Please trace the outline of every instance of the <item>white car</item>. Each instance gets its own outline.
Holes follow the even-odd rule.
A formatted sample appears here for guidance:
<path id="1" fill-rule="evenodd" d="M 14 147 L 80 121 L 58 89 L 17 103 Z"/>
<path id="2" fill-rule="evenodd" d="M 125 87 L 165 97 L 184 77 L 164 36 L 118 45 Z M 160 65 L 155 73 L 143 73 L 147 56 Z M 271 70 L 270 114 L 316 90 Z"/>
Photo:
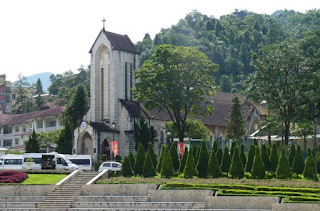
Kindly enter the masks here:
<path id="1" fill-rule="evenodd" d="M 99 167 L 99 168 L 98 172 L 101 172 L 106 169 L 108 170 L 115 171 L 113 172 L 121 171 L 122 165 L 121 163 L 112 161 L 105 161 L 107 162 L 103 162 Z"/>

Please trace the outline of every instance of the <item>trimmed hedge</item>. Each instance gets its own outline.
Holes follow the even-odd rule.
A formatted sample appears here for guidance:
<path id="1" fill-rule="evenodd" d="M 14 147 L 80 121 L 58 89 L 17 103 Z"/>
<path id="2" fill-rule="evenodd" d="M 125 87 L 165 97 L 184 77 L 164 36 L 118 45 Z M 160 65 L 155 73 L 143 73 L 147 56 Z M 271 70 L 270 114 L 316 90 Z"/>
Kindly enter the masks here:
<path id="1" fill-rule="evenodd" d="M 1 171 L 0 174 L 0 183 L 20 183 L 27 179 L 28 177 L 27 173 L 21 171 L 17 171 L 10 170 L 6 171 Z"/>

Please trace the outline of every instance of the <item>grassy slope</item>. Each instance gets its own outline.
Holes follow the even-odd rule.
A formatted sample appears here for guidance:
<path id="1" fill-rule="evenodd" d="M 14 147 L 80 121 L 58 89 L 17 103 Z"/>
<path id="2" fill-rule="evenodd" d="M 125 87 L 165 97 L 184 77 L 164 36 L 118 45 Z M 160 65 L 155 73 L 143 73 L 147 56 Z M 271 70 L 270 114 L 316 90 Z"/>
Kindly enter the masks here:
<path id="1" fill-rule="evenodd" d="M 35 185 L 38 184 L 55 184 L 59 182 L 61 180 L 67 176 L 68 175 L 60 174 L 28 174 L 28 179 L 27 179 L 22 183 L 21 184 Z"/>

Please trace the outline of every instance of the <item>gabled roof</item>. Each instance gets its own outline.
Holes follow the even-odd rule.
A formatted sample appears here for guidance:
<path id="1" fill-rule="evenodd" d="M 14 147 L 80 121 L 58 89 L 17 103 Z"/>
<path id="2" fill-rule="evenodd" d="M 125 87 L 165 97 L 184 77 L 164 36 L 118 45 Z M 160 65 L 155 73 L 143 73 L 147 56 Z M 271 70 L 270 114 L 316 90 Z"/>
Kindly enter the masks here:
<path id="1" fill-rule="evenodd" d="M 91 48 L 89 52 L 90 53 L 92 53 L 92 50 L 99 36 L 103 33 L 105 34 L 111 43 L 113 50 L 116 50 L 123 51 L 135 54 L 139 54 L 138 53 L 135 46 L 128 36 L 126 35 L 122 35 L 115 33 L 106 31 L 103 29 L 102 29 L 99 34 Z"/>
<path id="2" fill-rule="evenodd" d="M 99 132 L 112 132 L 119 133 L 119 131 L 114 130 L 104 123 L 100 122 L 89 122 L 89 125 L 93 128 Z"/>
<path id="3" fill-rule="evenodd" d="M 141 103 L 139 103 L 135 101 L 131 101 L 120 99 L 121 104 L 125 107 L 131 117 L 148 117 L 148 115 L 143 109 L 140 104 Z"/>

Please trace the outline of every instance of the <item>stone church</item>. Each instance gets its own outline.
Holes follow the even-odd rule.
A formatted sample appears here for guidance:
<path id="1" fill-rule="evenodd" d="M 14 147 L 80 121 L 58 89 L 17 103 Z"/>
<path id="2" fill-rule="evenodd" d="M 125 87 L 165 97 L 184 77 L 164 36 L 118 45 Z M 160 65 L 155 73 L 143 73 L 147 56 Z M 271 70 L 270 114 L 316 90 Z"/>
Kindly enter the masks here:
<path id="1" fill-rule="evenodd" d="M 135 46 L 127 35 L 122 35 L 106 31 L 103 27 L 89 51 L 91 55 L 90 96 L 90 108 L 84 117 L 81 125 L 74 131 L 73 154 L 92 154 L 95 160 L 100 159 L 102 154 L 106 154 L 108 159 L 112 159 L 115 150 L 123 157 L 131 152 L 134 152 L 135 146 L 133 135 L 134 127 L 134 123 L 138 121 L 140 117 L 145 117 L 154 128 L 156 137 L 154 141 L 155 152 L 160 154 L 160 145 L 166 142 L 166 135 L 162 128 L 170 118 L 166 112 L 153 110 L 149 111 L 145 110 L 142 105 L 134 101 L 132 92 L 130 91 L 135 85 L 134 73 L 139 67 L 139 56 Z M 214 115 L 197 117 L 211 130 L 214 135 L 213 139 L 223 140 L 226 134 L 226 124 L 234 95 L 229 93 L 217 92 L 217 94 L 211 99 L 215 106 Z M 263 119 L 263 115 L 266 113 L 263 107 L 249 102 L 242 96 L 239 97 L 242 104 L 244 116 L 247 122 L 247 133 L 251 134 L 255 124 Z"/>

